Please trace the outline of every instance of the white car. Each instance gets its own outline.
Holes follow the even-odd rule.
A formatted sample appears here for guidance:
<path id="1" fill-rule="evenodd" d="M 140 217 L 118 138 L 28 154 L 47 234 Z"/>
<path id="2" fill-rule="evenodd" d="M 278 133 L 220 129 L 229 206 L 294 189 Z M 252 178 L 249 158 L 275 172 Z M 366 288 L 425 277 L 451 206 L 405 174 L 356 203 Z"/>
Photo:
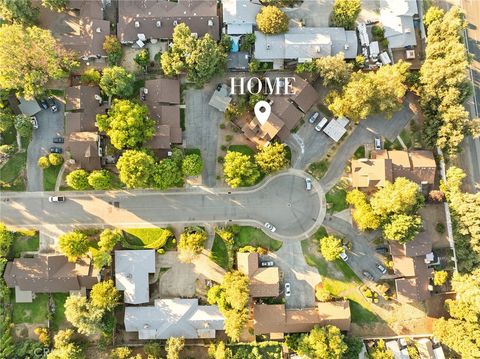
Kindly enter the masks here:
<path id="1" fill-rule="evenodd" d="M 346 260 L 347 262 L 349 258 L 348 256 L 345 252 L 345 251 L 343 252 L 339 255 L 342 260 L 346 262 Z"/>
<path id="2" fill-rule="evenodd" d="M 320 132 L 325 125 L 327 124 L 328 120 L 328 119 L 324 117 L 315 127 L 315 130 L 318 132 Z"/>
<path id="3" fill-rule="evenodd" d="M 286 282 L 284 286 L 285 290 L 285 296 L 287 296 L 287 297 L 291 295 L 291 288 L 290 283 L 287 282 L 287 284 Z"/>
<path id="4" fill-rule="evenodd" d="M 32 125 L 34 129 L 38 129 L 39 128 L 38 121 L 36 117 L 37 116 L 32 116 L 31 119 Z"/>
<path id="5" fill-rule="evenodd" d="M 266 228 L 272 232 L 275 232 L 276 231 L 276 227 L 271 224 L 268 222 L 267 222 L 264 224 L 265 228 Z"/>
<path id="6" fill-rule="evenodd" d="M 375 138 L 374 142 L 375 148 L 375 150 L 381 150 L 382 145 L 381 144 L 381 139 L 379 138 Z"/>
<path id="7" fill-rule="evenodd" d="M 65 197 L 63 196 L 49 196 L 48 200 L 52 203 L 53 202 L 63 202 L 65 201 Z"/>
<path id="8" fill-rule="evenodd" d="M 311 178 L 305 178 L 306 188 L 307 191 L 310 191 L 312 188 L 312 182 Z"/>

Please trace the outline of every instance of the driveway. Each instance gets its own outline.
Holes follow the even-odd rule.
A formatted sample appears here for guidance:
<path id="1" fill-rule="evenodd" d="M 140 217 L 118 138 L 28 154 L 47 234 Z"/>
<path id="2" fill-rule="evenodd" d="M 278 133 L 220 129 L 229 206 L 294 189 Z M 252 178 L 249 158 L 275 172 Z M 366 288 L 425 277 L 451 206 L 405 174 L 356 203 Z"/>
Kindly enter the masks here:
<path id="1" fill-rule="evenodd" d="M 215 85 L 210 83 L 200 90 L 185 90 L 185 103 L 186 107 L 185 112 L 185 136 L 187 148 L 197 148 L 201 150 L 201 154 L 204 162 L 204 169 L 202 173 L 202 181 L 204 186 L 210 187 L 214 187 L 216 182 L 217 147 L 219 126 L 225 115 L 208 104 L 215 89 Z"/>
<path id="2" fill-rule="evenodd" d="M 291 296 L 285 297 L 287 308 L 302 308 L 314 306 L 315 298 L 315 286 L 321 281 L 321 277 L 316 268 L 308 265 L 303 254 L 300 241 L 284 241 L 282 247 L 277 251 L 269 255 L 274 261 L 276 266 L 280 268 L 283 274 L 283 284 L 289 282 L 291 286 Z"/>
<path id="3" fill-rule="evenodd" d="M 59 110 L 55 114 L 50 109 L 43 110 L 36 115 L 39 124 L 39 128 L 33 131 L 32 139 L 28 147 L 27 154 L 27 191 L 43 191 L 43 171 L 39 168 L 37 163 L 39 158 L 44 155 L 49 153 L 49 148 L 53 145 L 52 141 L 53 137 L 59 136 L 63 136 L 64 132 L 64 104 L 57 100 L 56 103 Z M 56 144 L 55 146 L 63 147 L 63 145 Z"/>
<path id="4" fill-rule="evenodd" d="M 317 181 L 313 182 L 314 187 L 310 192 L 305 189 L 305 173 L 298 171 L 290 170 L 268 178 L 260 185 L 252 189 L 234 190 L 228 191 L 221 189 L 195 188 L 163 192 L 153 191 L 114 191 L 64 192 L 67 201 L 63 203 L 48 203 L 49 193 L 0 193 L 0 210 L 3 222 L 8 225 L 32 228 L 41 228 L 45 225 L 70 225 L 97 226 L 107 224 L 120 227 L 142 227 L 156 225 L 168 225 L 178 223 L 200 224 L 215 223 L 225 224 L 230 222 L 253 225 L 263 229 L 265 222 L 273 223 L 278 231 L 268 234 L 275 238 L 293 240 L 306 238 L 315 232 L 322 222 L 326 212 L 324 194 Z"/>

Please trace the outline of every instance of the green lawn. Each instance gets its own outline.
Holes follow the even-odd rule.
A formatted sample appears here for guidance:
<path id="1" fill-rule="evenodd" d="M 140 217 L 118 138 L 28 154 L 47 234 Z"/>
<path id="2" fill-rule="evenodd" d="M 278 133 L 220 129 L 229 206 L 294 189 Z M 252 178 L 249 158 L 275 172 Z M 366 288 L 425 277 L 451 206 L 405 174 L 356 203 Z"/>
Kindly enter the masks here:
<path id="1" fill-rule="evenodd" d="M 327 160 L 320 160 L 322 161 L 315 162 L 310 164 L 307 170 L 308 174 L 309 173 L 318 180 L 322 178 L 328 170 L 328 166 L 329 164 Z"/>
<path id="2" fill-rule="evenodd" d="M 14 291 L 11 291 L 12 295 L 13 311 L 12 315 L 12 319 L 15 324 L 26 323 L 46 323 L 47 319 L 48 309 L 48 294 L 37 294 L 35 298 L 32 303 L 14 303 Z"/>
<path id="3" fill-rule="evenodd" d="M 7 190 L 25 190 L 25 185 L 24 181 L 20 176 L 22 172 L 26 166 L 26 162 L 27 152 L 14 154 L 0 170 L 0 181 L 8 184 L 2 187 Z"/>
<path id="4" fill-rule="evenodd" d="M 365 146 L 361 145 L 363 146 L 358 147 L 356 151 L 355 152 L 353 157 L 356 159 L 365 158 Z"/>
<path id="5" fill-rule="evenodd" d="M 380 319 L 371 309 L 371 303 L 367 302 L 358 289 L 362 282 L 344 261 L 338 260 L 332 263 L 327 262 L 322 256 L 309 250 L 310 240 L 304 240 L 302 243 L 302 249 L 308 265 L 316 267 L 322 277 L 322 282 L 323 288 L 329 291 L 333 296 L 340 297 L 344 297 L 350 300 L 350 307 L 352 314 L 352 322 L 359 324 L 365 324 L 380 321 Z M 323 228 L 322 233 L 317 232 L 316 236 L 323 236 Z"/>
<path id="6" fill-rule="evenodd" d="M 232 151 L 239 152 L 246 155 L 251 156 L 255 155 L 254 154 L 254 150 L 249 147 L 245 145 L 231 145 L 228 147 L 228 151 Z"/>
<path id="7" fill-rule="evenodd" d="M 13 257 L 18 258 L 22 252 L 29 251 L 38 251 L 39 245 L 39 233 L 35 231 L 30 233 L 26 231 L 27 232 L 21 233 L 17 233 L 12 245 L 11 252 Z"/>
<path id="8" fill-rule="evenodd" d="M 13 125 L 8 130 L 2 133 L 1 140 L 0 144 L 16 144 L 16 131 Z"/>
<path id="9" fill-rule="evenodd" d="M 130 228 L 124 230 L 124 247 L 133 249 L 152 248 L 157 249 L 166 246 L 168 241 L 170 232 L 166 229 L 162 228 Z"/>
<path id="10" fill-rule="evenodd" d="M 51 166 L 43 170 L 43 186 L 45 191 L 53 191 L 55 190 L 55 186 L 58 174 L 61 168 L 61 165 L 57 166 Z"/>
<path id="11" fill-rule="evenodd" d="M 344 189 L 340 187 L 336 186 L 330 190 L 326 195 L 326 200 L 329 205 L 328 209 L 329 213 L 334 213 L 339 212 L 349 207 L 346 201 L 346 197 L 347 193 L 345 189 Z"/>
<path id="12" fill-rule="evenodd" d="M 216 234 L 214 240 L 211 251 L 211 259 L 220 266 L 225 269 L 230 269 L 231 265 L 228 250 L 226 245 L 224 241 Z"/>
<path id="13" fill-rule="evenodd" d="M 68 298 L 68 294 L 64 293 L 54 293 L 52 295 L 55 306 L 55 312 L 52 320 L 54 329 L 58 330 L 61 326 L 66 320 L 65 315 L 65 309 L 64 305 L 67 298 Z"/>
<path id="14" fill-rule="evenodd" d="M 235 247 L 240 248 L 249 245 L 257 247 L 262 247 L 266 248 L 271 251 L 276 251 L 280 249 L 282 245 L 282 242 L 274 239 L 265 234 L 262 230 L 249 226 L 241 226 L 238 234 L 235 238 Z"/>

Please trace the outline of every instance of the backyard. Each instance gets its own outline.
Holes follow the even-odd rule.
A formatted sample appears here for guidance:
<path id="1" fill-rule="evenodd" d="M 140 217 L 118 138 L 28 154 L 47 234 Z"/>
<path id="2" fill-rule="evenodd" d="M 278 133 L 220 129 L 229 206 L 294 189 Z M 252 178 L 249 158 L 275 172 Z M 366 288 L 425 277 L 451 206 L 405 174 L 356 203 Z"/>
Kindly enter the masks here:
<path id="1" fill-rule="evenodd" d="M 13 307 L 12 319 L 15 324 L 27 323 L 28 324 L 46 324 L 47 320 L 48 312 L 48 294 L 37 294 L 32 302 L 33 303 L 15 303 L 15 295 L 13 290 L 11 292 Z"/>
<path id="2" fill-rule="evenodd" d="M 24 152 L 13 154 L 10 158 L 0 170 L 0 188 L 5 190 L 18 191 L 25 191 L 26 185 L 24 175 L 24 170 L 26 166 L 26 159 L 28 153 Z"/>
<path id="3" fill-rule="evenodd" d="M 17 232 L 16 233 L 15 238 L 12 245 L 11 250 L 11 256 L 16 258 L 20 257 L 22 252 L 29 252 L 38 251 L 39 245 L 39 235 L 38 231 L 30 230 L 22 230 Z"/>

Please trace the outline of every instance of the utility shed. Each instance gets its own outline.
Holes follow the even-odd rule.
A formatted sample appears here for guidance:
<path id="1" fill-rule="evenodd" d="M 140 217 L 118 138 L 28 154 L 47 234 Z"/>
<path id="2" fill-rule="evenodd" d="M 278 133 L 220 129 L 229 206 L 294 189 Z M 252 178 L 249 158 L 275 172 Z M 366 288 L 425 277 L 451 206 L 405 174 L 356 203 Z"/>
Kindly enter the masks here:
<path id="1" fill-rule="evenodd" d="M 325 133 L 336 142 L 338 142 L 343 136 L 347 131 L 345 127 L 348 123 L 348 119 L 344 118 L 340 118 L 336 119 L 332 119 L 328 124 L 323 130 L 324 134 Z"/>

